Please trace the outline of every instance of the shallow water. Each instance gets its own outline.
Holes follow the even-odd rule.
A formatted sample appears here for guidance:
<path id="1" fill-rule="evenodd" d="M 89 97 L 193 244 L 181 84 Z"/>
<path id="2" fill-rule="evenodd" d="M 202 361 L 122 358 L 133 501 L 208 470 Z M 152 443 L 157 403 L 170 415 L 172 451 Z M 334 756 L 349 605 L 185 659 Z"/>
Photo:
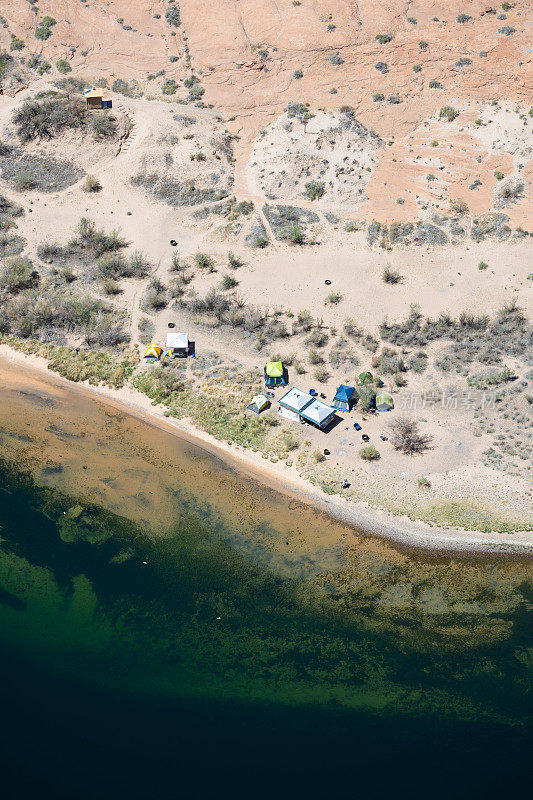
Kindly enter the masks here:
<path id="1" fill-rule="evenodd" d="M 374 797 L 424 790 L 432 795 L 486 796 L 525 789 L 533 651 L 527 622 L 531 599 L 530 562 L 418 556 L 356 532 L 295 501 L 243 477 L 205 451 L 76 392 L 4 366 L 0 372 L 0 451 L 4 458 L 0 495 L 0 680 L 2 699 L 2 774 L 12 796 L 28 796 L 34 791 L 59 797 L 241 796 L 245 793 L 313 796 L 327 790 Z"/>

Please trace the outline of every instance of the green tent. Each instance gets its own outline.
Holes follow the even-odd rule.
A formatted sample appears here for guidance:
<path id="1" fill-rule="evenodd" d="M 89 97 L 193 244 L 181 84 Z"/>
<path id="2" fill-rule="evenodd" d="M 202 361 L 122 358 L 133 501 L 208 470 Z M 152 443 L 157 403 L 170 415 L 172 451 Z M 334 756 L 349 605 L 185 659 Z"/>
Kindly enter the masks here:
<path id="1" fill-rule="evenodd" d="M 394 404 L 393 399 L 391 395 L 385 392 L 384 392 L 377 395 L 375 401 L 377 411 L 389 411 L 394 408 Z"/>
<path id="2" fill-rule="evenodd" d="M 362 372 L 359 376 L 359 380 L 361 384 L 369 384 L 373 383 L 373 377 L 372 373 L 368 372 Z"/>
<path id="3" fill-rule="evenodd" d="M 280 360 L 275 362 L 267 362 L 264 370 L 265 378 L 265 385 L 267 386 L 273 387 L 281 385 L 286 385 L 287 381 L 287 374 L 282 362 Z"/>

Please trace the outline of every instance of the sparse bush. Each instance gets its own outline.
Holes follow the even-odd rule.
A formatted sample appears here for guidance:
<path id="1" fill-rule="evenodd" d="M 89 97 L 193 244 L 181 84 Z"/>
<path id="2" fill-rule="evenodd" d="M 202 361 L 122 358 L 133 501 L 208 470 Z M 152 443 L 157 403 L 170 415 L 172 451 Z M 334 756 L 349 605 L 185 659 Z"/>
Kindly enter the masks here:
<path id="1" fill-rule="evenodd" d="M 90 122 L 90 126 L 95 140 L 107 139 L 115 137 L 117 132 L 116 118 L 105 111 L 99 111 L 91 113 Z"/>
<path id="2" fill-rule="evenodd" d="M 455 66 L 459 67 L 468 66 L 472 64 L 473 63 L 471 58 L 466 57 L 460 57 L 456 63 L 455 61 Z"/>
<path id="3" fill-rule="evenodd" d="M 223 276 L 221 287 L 224 290 L 229 290 L 234 288 L 238 285 L 238 281 L 231 275 L 227 274 Z"/>
<path id="4" fill-rule="evenodd" d="M 312 365 L 315 365 L 324 363 L 324 360 L 322 355 L 316 349 L 312 348 L 309 353 L 309 360 Z"/>
<path id="5" fill-rule="evenodd" d="M 450 200 L 450 208 L 454 213 L 461 214 L 468 212 L 468 205 L 464 200 L 460 198 Z"/>
<path id="6" fill-rule="evenodd" d="M 297 324 L 298 328 L 305 332 L 311 331 L 314 323 L 313 317 L 310 311 L 304 309 L 297 314 Z"/>
<path id="7" fill-rule="evenodd" d="M 420 488 L 431 488 L 431 484 L 429 480 L 425 477 L 423 476 L 418 478 L 417 483 Z"/>
<path id="8" fill-rule="evenodd" d="M 72 71 L 72 68 L 68 61 L 67 61 L 63 59 L 59 59 L 56 63 L 56 67 L 59 72 L 63 74 L 66 74 Z"/>
<path id="9" fill-rule="evenodd" d="M 102 281 L 102 288 L 105 294 L 109 296 L 114 296 L 120 294 L 122 290 L 119 283 L 113 279 L 107 278 Z"/>
<path id="10" fill-rule="evenodd" d="M 430 80 L 428 86 L 432 89 L 443 89 L 442 84 L 438 81 L 434 79 Z"/>
<path id="11" fill-rule="evenodd" d="M 362 459 L 368 461 L 372 461 L 380 459 L 380 455 L 376 448 L 372 445 L 367 445 L 359 450 L 359 454 Z"/>
<path id="12" fill-rule="evenodd" d="M 318 450 L 315 450 L 313 454 L 313 461 L 316 463 L 320 463 L 324 461 L 325 460 L 325 456 L 322 451 Z"/>
<path id="13" fill-rule="evenodd" d="M 415 64 L 413 67 L 413 71 L 416 73 L 418 73 L 422 71 L 422 66 L 419 64 Z"/>
<path id="14" fill-rule="evenodd" d="M 1 230 L 1 223 L 0 226 L 0 256 L 2 257 L 19 255 L 24 250 L 25 240 L 20 236 Z"/>
<path id="15" fill-rule="evenodd" d="M 313 201 L 316 199 L 320 199 L 324 194 L 325 188 L 323 183 L 319 181 L 313 180 L 306 183 L 305 186 L 307 196 Z"/>
<path id="16" fill-rule="evenodd" d="M 375 40 L 382 45 L 383 45 L 390 42 L 393 38 L 392 34 L 379 34 L 375 36 Z"/>
<path id="17" fill-rule="evenodd" d="M 397 284 L 403 282 L 403 276 L 396 270 L 395 270 L 388 264 L 383 271 L 382 278 L 385 283 L 393 284 Z"/>
<path id="18" fill-rule="evenodd" d="M 197 252 L 195 256 L 195 263 L 198 268 L 202 269 L 206 269 L 210 272 L 214 272 L 214 264 L 213 259 L 209 256 L 201 252 Z"/>
<path id="19" fill-rule="evenodd" d="M 145 295 L 145 306 L 156 311 L 166 307 L 167 303 L 167 292 L 166 288 L 162 282 L 156 278 L 154 278 L 149 285 L 149 286 Z"/>
<path id="20" fill-rule="evenodd" d="M 13 35 L 12 36 L 10 44 L 10 50 L 13 51 L 20 51 L 25 48 L 25 44 L 24 41 L 17 37 Z"/>
<path id="21" fill-rule="evenodd" d="M 457 16 L 457 22 L 463 24 L 467 22 L 472 20 L 472 16 L 468 15 L 469 14 L 462 13 Z"/>
<path id="22" fill-rule="evenodd" d="M 318 366 L 314 373 L 315 378 L 318 382 L 325 383 L 329 379 L 330 375 L 327 369 L 323 366 Z"/>
<path id="23" fill-rule="evenodd" d="M 419 49 L 423 51 L 427 49 L 428 48 L 428 44 L 426 41 L 422 40 L 419 43 Z"/>
<path id="24" fill-rule="evenodd" d="M 378 102 L 383 101 L 385 97 L 383 93 L 377 92 L 372 95 L 372 98 L 374 102 Z"/>
<path id="25" fill-rule="evenodd" d="M 281 234 L 281 238 L 285 240 L 289 240 L 293 244 L 304 244 L 306 236 L 302 228 L 299 224 L 295 223 L 288 226 L 283 230 Z"/>
<path id="26" fill-rule="evenodd" d="M 234 255 L 232 251 L 228 251 L 227 258 L 228 256 L 228 263 L 229 267 L 233 269 L 237 269 L 243 266 L 243 262 L 239 257 Z"/>
<path id="27" fill-rule="evenodd" d="M 166 79 L 162 85 L 161 90 L 164 95 L 171 95 L 175 94 L 178 86 L 175 80 L 171 79 Z"/>
<path id="28" fill-rule="evenodd" d="M 405 416 L 399 416 L 391 425 L 389 429 L 389 437 L 392 444 L 395 449 L 409 455 L 420 454 L 429 449 L 432 441 L 432 437 L 420 432 L 418 422 Z"/>
<path id="29" fill-rule="evenodd" d="M 335 305 L 342 301 L 343 297 L 341 293 L 336 292 L 332 292 L 334 293 L 330 293 L 326 299 L 326 303 L 331 305 Z"/>
<path id="30" fill-rule="evenodd" d="M 327 344 L 328 340 L 328 336 L 326 332 L 321 330 L 314 330 L 305 341 L 306 344 L 321 348 Z"/>
<path id="31" fill-rule="evenodd" d="M 393 378 L 394 382 L 397 387 L 402 387 L 406 385 L 407 381 L 405 377 L 402 373 L 394 373 Z"/>
<path id="32" fill-rule="evenodd" d="M 303 71 L 300 69 L 298 69 L 293 72 L 293 78 L 297 80 L 302 78 L 303 76 Z"/>
<path id="33" fill-rule="evenodd" d="M 426 370 L 428 362 L 428 357 L 425 351 L 419 350 L 410 358 L 409 363 L 409 369 L 418 374 L 423 372 Z"/>
<path id="34" fill-rule="evenodd" d="M 441 108 L 439 112 L 439 118 L 446 118 L 450 122 L 455 120 L 460 113 L 448 105 Z"/>
<path id="35" fill-rule="evenodd" d="M 502 180 L 505 176 L 501 171 L 497 170 L 494 172 L 494 176 L 498 181 Z"/>
<path id="36" fill-rule="evenodd" d="M 59 97 L 46 97 L 39 99 L 35 98 L 24 101 L 23 105 L 15 113 L 12 118 L 18 135 L 24 143 L 36 139 L 50 138 L 68 128 L 77 128 L 83 126 L 86 120 L 86 111 L 85 106 L 81 98 Z"/>
<path id="37" fill-rule="evenodd" d="M 127 246 L 127 242 L 120 236 L 119 231 L 115 229 L 110 233 L 105 233 L 102 229 L 98 230 L 93 221 L 83 216 L 78 224 L 74 238 L 70 244 L 71 247 L 82 246 L 85 252 L 88 248 L 91 252 L 91 255 L 98 258 L 104 254 L 116 251 Z"/>
<path id="38" fill-rule="evenodd" d="M 112 90 L 125 96 L 133 98 L 140 97 L 142 93 L 137 87 L 135 83 L 129 83 L 121 79 L 116 79 L 112 85 Z"/>
<path id="39" fill-rule="evenodd" d="M 165 18 L 168 25 L 175 28 L 179 27 L 181 23 L 180 12 L 179 6 L 175 3 L 169 3 L 169 4 L 165 13 Z"/>
<path id="40" fill-rule="evenodd" d="M 83 186 L 83 190 L 87 192 L 99 192 L 102 188 L 100 182 L 92 175 L 88 175 L 85 181 Z"/>
<path id="41" fill-rule="evenodd" d="M 29 259 L 21 257 L 8 259 L 5 264 L 0 270 L 0 289 L 11 294 L 36 286 L 39 281 L 39 274 L 34 268 L 32 263 Z"/>
<path id="42" fill-rule="evenodd" d="M 36 27 L 34 34 L 35 38 L 41 41 L 45 41 L 52 35 L 52 31 L 46 26 L 41 25 Z"/>
<path id="43" fill-rule="evenodd" d="M 478 269 L 481 270 L 485 270 L 487 269 L 489 265 L 485 262 L 484 261 L 480 261 L 478 265 Z"/>

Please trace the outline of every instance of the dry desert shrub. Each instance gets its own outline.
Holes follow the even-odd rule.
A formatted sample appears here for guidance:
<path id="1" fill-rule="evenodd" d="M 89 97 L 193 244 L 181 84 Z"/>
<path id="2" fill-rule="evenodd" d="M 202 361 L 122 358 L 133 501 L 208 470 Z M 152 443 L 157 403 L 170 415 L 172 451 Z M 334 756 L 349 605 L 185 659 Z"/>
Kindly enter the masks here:
<path id="1" fill-rule="evenodd" d="M 389 432 L 389 437 L 392 444 L 395 449 L 409 455 L 420 454 L 429 449 L 432 441 L 432 437 L 420 432 L 418 422 L 405 416 L 400 416 L 390 425 Z"/>

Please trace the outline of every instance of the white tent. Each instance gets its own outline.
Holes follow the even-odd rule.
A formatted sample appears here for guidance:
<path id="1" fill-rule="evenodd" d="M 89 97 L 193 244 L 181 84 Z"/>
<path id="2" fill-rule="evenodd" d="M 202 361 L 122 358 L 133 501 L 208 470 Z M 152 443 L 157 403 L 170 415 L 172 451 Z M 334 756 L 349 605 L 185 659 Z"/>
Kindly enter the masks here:
<path id="1" fill-rule="evenodd" d="M 306 405 L 304 409 L 300 412 L 302 417 L 306 420 L 320 427 L 325 427 L 329 421 L 336 413 L 336 409 L 316 399 L 311 404 Z"/>
<path id="2" fill-rule="evenodd" d="M 166 344 L 167 348 L 172 349 L 183 349 L 188 350 L 189 346 L 189 338 L 187 333 L 179 333 L 171 332 L 167 333 Z"/>
<path id="3" fill-rule="evenodd" d="M 281 406 L 289 410 L 300 414 L 302 410 L 308 406 L 313 400 L 312 396 L 294 387 L 293 387 L 278 401 Z"/>
<path id="4" fill-rule="evenodd" d="M 255 413 L 259 414 L 263 410 L 269 407 L 270 403 L 268 399 L 265 395 L 260 394 L 253 397 L 251 404 L 246 407 Z"/>

